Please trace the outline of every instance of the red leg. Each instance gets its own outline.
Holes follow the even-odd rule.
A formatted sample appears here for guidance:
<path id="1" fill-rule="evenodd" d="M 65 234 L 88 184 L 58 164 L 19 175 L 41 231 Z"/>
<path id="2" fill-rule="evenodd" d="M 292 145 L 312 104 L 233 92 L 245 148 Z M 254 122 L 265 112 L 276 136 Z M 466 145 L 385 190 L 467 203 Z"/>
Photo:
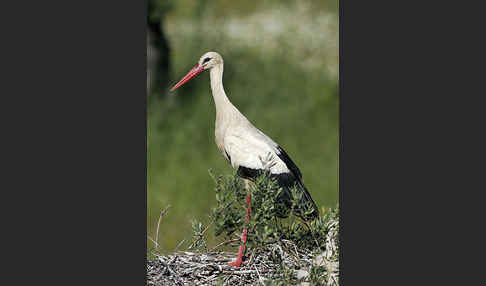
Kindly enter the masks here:
<path id="1" fill-rule="evenodd" d="M 251 195 L 249 191 L 248 191 L 246 199 L 247 201 L 248 206 L 246 211 L 246 215 L 245 226 L 243 230 L 243 232 L 241 236 L 241 243 L 236 261 L 233 262 L 228 265 L 230 266 L 234 266 L 237 268 L 241 265 L 242 261 L 242 258 L 245 250 L 247 238 L 247 225 L 249 221 L 251 214 L 250 216 L 251 210 Z"/>
<path id="2" fill-rule="evenodd" d="M 247 196 L 246 198 L 248 207 L 247 210 L 246 215 L 247 219 L 246 222 L 248 223 L 249 218 L 250 220 L 251 214 L 251 194 L 248 190 Z"/>

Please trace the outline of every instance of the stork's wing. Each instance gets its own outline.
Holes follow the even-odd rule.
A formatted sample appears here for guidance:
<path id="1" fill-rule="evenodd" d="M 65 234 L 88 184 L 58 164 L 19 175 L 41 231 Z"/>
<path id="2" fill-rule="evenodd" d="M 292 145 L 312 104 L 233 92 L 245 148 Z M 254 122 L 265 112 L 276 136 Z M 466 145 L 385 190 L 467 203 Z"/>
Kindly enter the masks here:
<path id="1" fill-rule="evenodd" d="M 292 172 L 299 180 L 302 176 L 300 171 L 283 149 L 277 145 L 274 141 L 259 130 L 252 126 L 254 128 L 239 128 L 234 130 L 225 136 L 224 140 L 225 150 L 231 158 L 231 162 L 234 168 L 241 166 L 252 169 L 257 170 L 265 169 L 265 163 L 270 166 L 271 173 L 276 174 Z M 265 162 L 265 160 L 270 158 L 270 161 Z"/>
<path id="2" fill-rule="evenodd" d="M 282 147 L 281 147 L 275 142 L 260 130 L 254 127 L 259 136 L 264 137 L 266 141 L 270 142 L 269 144 L 275 149 L 275 153 L 285 164 L 288 169 L 292 172 L 294 176 L 300 180 L 302 179 L 302 175 L 299 169 L 296 165 L 291 159 Z"/>
<path id="3" fill-rule="evenodd" d="M 239 136 L 231 135 L 225 137 L 224 142 L 225 150 L 231 158 L 231 163 L 234 168 L 243 167 L 258 170 L 266 169 L 264 163 L 268 166 L 271 172 L 276 174 L 279 173 L 288 172 L 288 169 L 285 164 L 276 154 L 275 149 L 263 142 L 255 140 L 250 136 Z"/>

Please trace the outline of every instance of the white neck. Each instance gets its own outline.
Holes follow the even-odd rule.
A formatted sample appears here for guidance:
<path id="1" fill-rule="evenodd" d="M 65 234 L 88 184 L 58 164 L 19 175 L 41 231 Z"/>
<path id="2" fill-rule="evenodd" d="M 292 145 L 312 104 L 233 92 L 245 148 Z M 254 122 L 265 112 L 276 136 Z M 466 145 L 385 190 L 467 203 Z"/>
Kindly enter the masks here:
<path id="1" fill-rule="evenodd" d="M 227 97 L 224 90 L 222 81 L 223 69 L 223 65 L 221 64 L 213 67 L 210 71 L 210 78 L 212 93 L 216 109 L 216 115 L 217 119 L 224 117 L 233 111 L 234 107 Z"/>

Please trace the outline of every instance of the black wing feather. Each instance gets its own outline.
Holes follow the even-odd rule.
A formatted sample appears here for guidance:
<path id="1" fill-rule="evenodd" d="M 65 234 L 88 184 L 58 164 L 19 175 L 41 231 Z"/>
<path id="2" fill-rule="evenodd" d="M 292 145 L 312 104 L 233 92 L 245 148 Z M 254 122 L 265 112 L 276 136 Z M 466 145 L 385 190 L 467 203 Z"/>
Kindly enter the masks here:
<path id="1" fill-rule="evenodd" d="M 290 191 L 288 188 L 295 184 L 300 191 L 301 191 L 303 195 L 299 204 L 301 206 L 306 206 L 308 202 L 311 204 L 310 206 L 313 210 L 311 214 L 310 213 L 310 218 L 314 218 L 319 216 L 318 208 L 307 189 L 302 181 L 302 174 L 299 169 L 296 165 L 287 154 L 284 149 L 277 145 L 277 150 L 280 152 L 277 154 L 281 160 L 285 163 L 287 167 L 290 171 L 293 176 L 285 176 L 285 174 L 280 174 L 279 178 L 279 182 L 281 186 L 285 186 Z M 308 211 L 307 207 L 304 207 L 304 211 Z M 298 211 L 302 211 L 301 209 L 297 209 Z"/>
<path id="2" fill-rule="evenodd" d="M 302 175 L 299 169 L 284 150 L 279 146 L 277 146 L 277 150 L 279 151 L 278 156 L 286 165 L 287 167 L 294 175 L 296 177 L 300 180 L 302 180 Z"/>

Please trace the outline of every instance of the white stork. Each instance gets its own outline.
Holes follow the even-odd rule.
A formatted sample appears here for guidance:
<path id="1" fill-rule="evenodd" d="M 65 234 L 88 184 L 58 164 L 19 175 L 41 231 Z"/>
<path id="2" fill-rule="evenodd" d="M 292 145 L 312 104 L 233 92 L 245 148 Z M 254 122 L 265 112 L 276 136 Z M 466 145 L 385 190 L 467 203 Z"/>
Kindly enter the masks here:
<path id="1" fill-rule="evenodd" d="M 246 217 L 246 224 L 250 216 L 250 207 L 251 199 L 248 184 L 265 170 L 270 172 L 271 177 L 275 178 L 279 186 L 284 190 L 282 199 L 286 199 L 286 205 L 291 208 L 290 201 L 291 194 L 289 190 L 294 186 L 302 193 L 302 197 L 295 211 L 302 218 L 306 220 L 318 217 L 319 213 L 317 207 L 303 183 L 301 172 L 283 149 L 275 142 L 261 131 L 252 125 L 246 117 L 230 102 L 224 90 L 222 81 L 223 71 L 223 59 L 217 52 L 208 52 L 201 57 L 197 65 L 190 70 L 171 90 L 172 91 L 179 87 L 205 70 L 209 70 L 212 94 L 216 109 L 215 134 L 216 145 L 226 159 L 237 171 L 238 175 L 244 179 L 247 190 L 247 201 L 248 205 Z M 237 260 L 229 265 L 239 267 L 242 262 L 242 258 L 246 243 L 247 231 L 246 225 L 241 236 L 242 243 L 240 247 Z"/>

